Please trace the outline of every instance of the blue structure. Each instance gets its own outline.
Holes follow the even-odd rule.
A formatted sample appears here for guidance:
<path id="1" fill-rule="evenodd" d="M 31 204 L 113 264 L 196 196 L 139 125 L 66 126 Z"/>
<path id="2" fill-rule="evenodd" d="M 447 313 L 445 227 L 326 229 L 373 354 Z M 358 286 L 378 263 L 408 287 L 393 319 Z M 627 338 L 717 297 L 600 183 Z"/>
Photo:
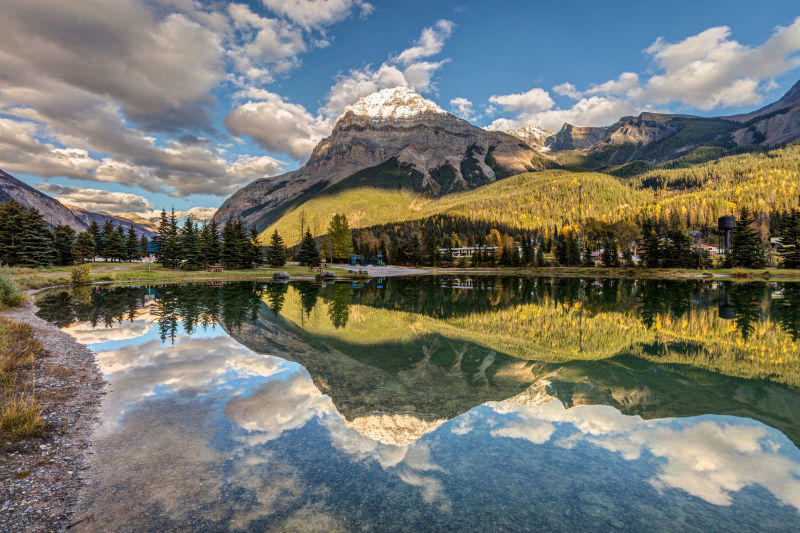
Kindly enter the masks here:
<path id="1" fill-rule="evenodd" d="M 362 255 L 350 254 L 350 266 L 385 266 L 385 263 L 381 254 L 374 258 L 366 258 Z"/>

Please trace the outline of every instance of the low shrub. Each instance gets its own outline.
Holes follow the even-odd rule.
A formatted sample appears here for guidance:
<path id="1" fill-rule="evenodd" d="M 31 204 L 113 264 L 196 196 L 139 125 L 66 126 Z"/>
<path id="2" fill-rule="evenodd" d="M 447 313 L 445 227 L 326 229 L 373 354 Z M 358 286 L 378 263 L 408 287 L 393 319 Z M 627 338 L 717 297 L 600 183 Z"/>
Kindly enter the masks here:
<path id="1" fill-rule="evenodd" d="M 90 265 L 86 264 L 82 264 L 74 267 L 70 270 L 70 281 L 72 285 L 84 285 L 90 283 Z"/>
<path id="2" fill-rule="evenodd" d="M 0 308 L 13 307 L 18 307 L 24 302 L 25 298 L 24 294 L 19 291 L 16 286 L 11 280 L 4 278 L 0 278 Z"/>

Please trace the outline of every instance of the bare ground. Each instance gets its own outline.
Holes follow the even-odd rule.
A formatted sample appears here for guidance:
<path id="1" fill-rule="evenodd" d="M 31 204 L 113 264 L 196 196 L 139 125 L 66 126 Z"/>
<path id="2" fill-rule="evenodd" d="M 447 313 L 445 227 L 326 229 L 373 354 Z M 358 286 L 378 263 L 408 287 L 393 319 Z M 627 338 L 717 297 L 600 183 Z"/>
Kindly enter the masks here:
<path id="1" fill-rule="evenodd" d="M 0 442 L 0 531 L 59 531 L 69 527 L 77 497 L 84 484 L 83 474 L 88 464 L 93 429 L 98 419 L 100 400 L 106 383 L 96 363 L 94 352 L 54 326 L 36 316 L 37 307 L 28 301 L 23 307 L 1 311 L 0 316 L 31 325 L 49 355 L 39 360 L 34 370 L 35 398 L 42 404 L 46 427 L 45 436 L 17 443 Z"/>

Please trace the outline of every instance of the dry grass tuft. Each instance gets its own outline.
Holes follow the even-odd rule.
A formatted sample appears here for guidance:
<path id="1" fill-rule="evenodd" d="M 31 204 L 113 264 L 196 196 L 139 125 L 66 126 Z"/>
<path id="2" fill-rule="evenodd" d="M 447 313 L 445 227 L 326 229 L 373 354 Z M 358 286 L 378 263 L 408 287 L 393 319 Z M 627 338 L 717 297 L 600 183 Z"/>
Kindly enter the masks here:
<path id="1" fill-rule="evenodd" d="M 0 434 L 2 438 L 13 442 L 34 437 L 41 436 L 44 432 L 44 422 L 42 418 L 42 406 L 33 398 L 27 397 L 23 394 L 11 398 L 8 402 L 0 404 Z"/>
<path id="2" fill-rule="evenodd" d="M 35 337 L 33 328 L 26 324 L 17 323 L 7 319 L 0 319 L 0 392 L 0 398 L 5 398 L 0 404 L 0 438 L 11 441 L 21 440 L 41 435 L 44 431 L 44 423 L 41 417 L 43 408 L 30 392 L 33 388 L 31 375 L 37 359 L 46 354 L 43 346 Z"/>

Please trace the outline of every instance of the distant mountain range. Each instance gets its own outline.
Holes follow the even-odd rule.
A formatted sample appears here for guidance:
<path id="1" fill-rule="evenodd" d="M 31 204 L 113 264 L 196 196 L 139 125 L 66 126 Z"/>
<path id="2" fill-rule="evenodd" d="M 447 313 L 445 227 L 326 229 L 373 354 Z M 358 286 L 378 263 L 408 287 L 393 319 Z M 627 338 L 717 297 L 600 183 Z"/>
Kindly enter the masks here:
<path id="1" fill-rule="evenodd" d="M 53 227 L 60 225 L 68 225 L 77 232 L 83 231 L 88 228 L 92 221 L 96 221 L 101 226 L 109 219 L 116 225 L 131 226 L 140 235 L 153 236 L 155 228 L 150 222 L 136 215 L 126 214 L 97 213 L 88 211 L 78 207 L 66 205 L 22 182 L 4 171 L 0 170 L 0 201 L 15 200 L 24 206 L 36 208 L 42 215 L 47 224 Z"/>
<path id="2" fill-rule="evenodd" d="M 386 89 L 363 98 L 347 108 L 336 123 L 330 136 L 319 142 L 306 164 L 298 170 L 281 175 L 259 179 L 242 188 L 223 203 L 213 218 L 221 223 L 229 217 L 242 217 L 245 222 L 262 230 L 279 220 L 283 215 L 324 192 L 328 194 L 351 187 L 373 187 L 411 190 L 432 199 L 451 193 L 478 188 L 514 174 L 555 168 L 610 171 L 633 162 L 639 170 L 692 155 L 698 160 L 696 151 L 701 149 L 705 160 L 735 153 L 778 147 L 800 139 L 800 86 L 799 82 L 779 101 L 747 114 L 709 118 L 696 116 L 645 112 L 635 117 L 625 117 L 608 127 L 588 127 L 566 124 L 556 133 L 537 126 L 528 126 L 508 132 L 487 131 L 451 114 L 407 88 Z"/>

